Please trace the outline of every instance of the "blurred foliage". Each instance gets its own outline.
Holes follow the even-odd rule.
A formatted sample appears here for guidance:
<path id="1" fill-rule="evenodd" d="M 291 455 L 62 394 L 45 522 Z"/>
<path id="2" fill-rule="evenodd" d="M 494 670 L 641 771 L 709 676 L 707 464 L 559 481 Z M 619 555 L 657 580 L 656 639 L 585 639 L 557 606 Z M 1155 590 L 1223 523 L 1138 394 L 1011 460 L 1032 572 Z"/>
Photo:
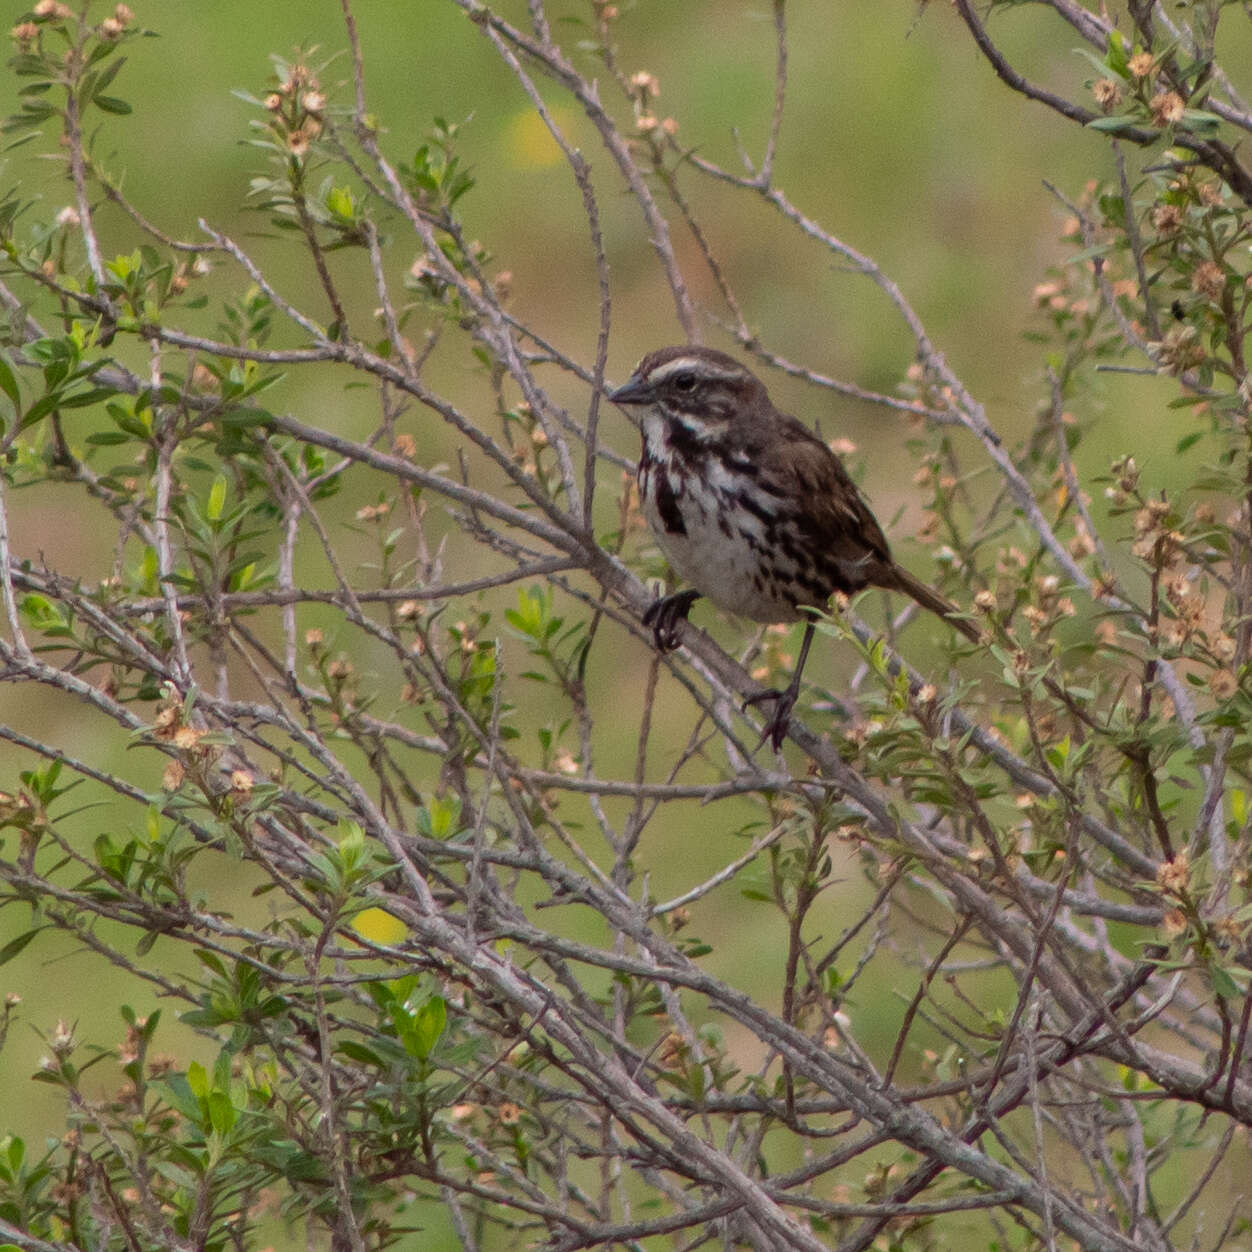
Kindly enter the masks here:
<path id="1" fill-rule="evenodd" d="M 1219 68 L 1245 63 L 1251 25 L 1217 0 L 1181 6 L 1185 40 L 1152 5 L 1111 6 L 1122 29 L 1093 50 L 1046 5 L 955 5 L 787 5 L 787 113 L 772 150 L 778 6 L 426 3 L 361 10 L 357 48 L 336 4 L 146 11 L 43 0 L 14 23 L 3 243 L 3 736 L 14 757 L 0 800 L 6 1086 L 33 1072 L 44 1099 L 8 1108 L 0 1156 L 0 1231 L 21 1246 L 227 1248 L 304 1230 L 335 1248 L 556 1246 L 824 1246 L 1054 1245 L 1167 1246 L 1202 1227 L 1246 1228 L 1222 1158 L 1246 1127 L 1249 721 L 1248 198 L 1235 135 L 1251 123 Z M 833 430 L 909 563 L 926 562 L 985 632 L 962 651 L 835 613 L 791 755 L 767 763 L 737 701 L 792 661 L 793 635 L 768 627 L 737 660 L 692 630 L 682 663 L 662 669 L 637 624 L 650 580 L 667 577 L 630 489 L 636 437 L 592 395 L 648 348 L 698 332 L 753 354 L 780 403 Z M 1071 115 L 1011 97 L 969 38 L 978 33 Z M 1080 1145 L 1098 1159 L 1098 1204 L 1071 1170 Z"/>

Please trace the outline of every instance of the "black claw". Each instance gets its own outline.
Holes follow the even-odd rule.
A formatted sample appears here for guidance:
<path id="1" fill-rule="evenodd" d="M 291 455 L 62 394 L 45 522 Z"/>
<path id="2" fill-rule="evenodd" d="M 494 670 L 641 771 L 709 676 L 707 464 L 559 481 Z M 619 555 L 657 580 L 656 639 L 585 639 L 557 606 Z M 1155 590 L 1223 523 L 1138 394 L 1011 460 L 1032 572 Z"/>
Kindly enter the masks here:
<path id="1" fill-rule="evenodd" d="M 745 698 L 743 708 L 768 700 L 775 702 L 772 715 L 763 728 L 758 747 L 768 740 L 776 753 L 780 750 L 788 730 L 790 717 L 798 698 L 802 673 L 814 635 L 815 625 L 810 621 L 807 625 L 792 680 L 786 689 L 768 689 Z"/>
<path id="2" fill-rule="evenodd" d="M 763 727 L 758 746 L 768 741 L 775 752 L 780 750 L 787 733 L 790 717 L 797 700 L 798 690 L 792 685 L 785 689 L 768 689 L 745 698 L 743 708 L 770 700 L 776 702 L 771 716 Z"/>
<path id="3" fill-rule="evenodd" d="M 644 613 L 642 619 L 644 625 L 652 627 L 655 645 L 660 652 L 669 652 L 675 650 L 681 642 L 680 623 L 686 620 L 692 606 L 700 596 L 699 592 L 688 589 L 657 599 Z"/>

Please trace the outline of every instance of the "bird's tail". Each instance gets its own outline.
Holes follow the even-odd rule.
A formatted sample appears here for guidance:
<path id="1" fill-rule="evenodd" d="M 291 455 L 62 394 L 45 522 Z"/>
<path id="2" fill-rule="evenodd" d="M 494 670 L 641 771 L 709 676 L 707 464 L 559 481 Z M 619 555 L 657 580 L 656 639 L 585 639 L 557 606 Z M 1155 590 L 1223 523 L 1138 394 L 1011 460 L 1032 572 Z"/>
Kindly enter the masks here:
<path id="1" fill-rule="evenodd" d="M 946 620 L 974 643 L 982 642 L 982 633 L 978 625 L 967 617 L 955 604 L 897 564 L 892 565 L 893 586 L 909 595 L 920 606 Z"/>

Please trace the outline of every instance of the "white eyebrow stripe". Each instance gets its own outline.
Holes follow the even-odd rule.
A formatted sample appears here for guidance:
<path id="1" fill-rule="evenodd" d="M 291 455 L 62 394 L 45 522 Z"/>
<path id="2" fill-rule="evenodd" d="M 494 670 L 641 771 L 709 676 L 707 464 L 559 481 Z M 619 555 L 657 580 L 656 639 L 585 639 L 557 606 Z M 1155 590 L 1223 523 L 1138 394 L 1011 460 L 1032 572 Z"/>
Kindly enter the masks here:
<path id="1" fill-rule="evenodd" d="M 666 362 L 654 369 L 647 378 L 651 384 L 658 384 L 681 372 L 689 371 L 694 373 L 703 380 L 718 381 L 738 381 L 745 377 L 744 371 L 737 368 L 725 368 L 717 366 L 705 358 L 692 356 L 681 356 Z"/>

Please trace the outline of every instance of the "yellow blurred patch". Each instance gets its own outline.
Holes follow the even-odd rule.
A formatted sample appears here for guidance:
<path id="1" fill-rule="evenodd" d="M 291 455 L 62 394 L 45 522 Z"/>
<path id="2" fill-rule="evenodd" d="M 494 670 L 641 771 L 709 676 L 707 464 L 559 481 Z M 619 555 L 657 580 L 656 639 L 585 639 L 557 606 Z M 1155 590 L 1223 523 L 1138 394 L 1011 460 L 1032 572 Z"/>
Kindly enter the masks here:
<path id="1" fill-rule="evenodd" d="M 565 160 L 562 152 L 542 119 L 531 109 L 517 115 L 509 125 L 507 133 L 509 150 L 515 164 L 522 168 L 543 168 L 557 164 Z M 575 117 L 570 110 L 557 107 L 549 110 L 554 123 L 569 140 L 569 129 Z"/>
<path id="2" fill-rule="evenodd" d="M 353 920 L 353 928 L 364 938 L 374 943 L 389 945 L 397 943 L 406 937 L 408 930 L 406 924 L 380 908 L 372 907 L 361 912 Z"/>

